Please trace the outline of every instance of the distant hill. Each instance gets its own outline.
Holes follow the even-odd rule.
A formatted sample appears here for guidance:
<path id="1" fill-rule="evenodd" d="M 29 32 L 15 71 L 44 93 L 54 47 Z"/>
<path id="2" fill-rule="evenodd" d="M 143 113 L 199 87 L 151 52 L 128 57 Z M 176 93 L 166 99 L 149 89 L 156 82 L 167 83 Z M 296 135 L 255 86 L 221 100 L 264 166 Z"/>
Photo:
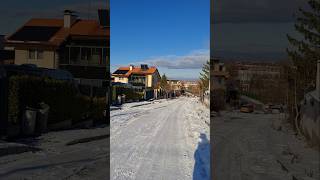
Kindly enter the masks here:
<path id="1" fill-rule="evenodd" d="M 168 77 L 169 80 L 175 80 L 188 81 L 197 81 L 200 79 L 198 78 L 191 78 L 177 77 Z"/>

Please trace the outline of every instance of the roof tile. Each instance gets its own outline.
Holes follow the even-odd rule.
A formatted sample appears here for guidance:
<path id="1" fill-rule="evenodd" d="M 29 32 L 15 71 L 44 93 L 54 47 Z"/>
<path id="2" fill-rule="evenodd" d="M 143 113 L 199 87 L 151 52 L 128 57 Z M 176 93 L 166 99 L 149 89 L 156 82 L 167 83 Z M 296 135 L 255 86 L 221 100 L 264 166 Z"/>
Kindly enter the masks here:
<path id="1" fill-rule="evenodd" d="M 144 70 L 140 67 L 135 67 L 131 70 L 130 71 L 130 67 L 120 67 L 116 70 L 127 70 L 129 71 L 125 74 L 112 74 L 116 76 L 121 76 L 128 77 L 132 74 L 147 75 L 149 75 L 155 73 L 157 70 L 157 68 L 153 66 L 151 67 L 150 67 L 146 70 Z"/>
<path id="2" fill-rule="evenodd" d="M 50 37 L 50 39 L 46 42 L 40 42 L 43 44 L 48 44 L 56 46 L 58 46 L 69 36 L 82 36 L 97 37 L 110 36 L 110 32 L 109 28 L 105 28 L 101 27 L 98 20 L 82 20 L 80 19 L 75 22 L 71 27 L 72 28 L 64 28 L 64 23 L 63 19 L 45 19 L 35 18 L 30 20 L 19 29 L 16 31 L 19 32 L 22 28 L 27 26 L 48 27 L 60 27 L 60 28 L 57 33 L 56 33 Z M 11 43 L 10 42 L 12 35 L 8 38 L 7 42 Z"/>

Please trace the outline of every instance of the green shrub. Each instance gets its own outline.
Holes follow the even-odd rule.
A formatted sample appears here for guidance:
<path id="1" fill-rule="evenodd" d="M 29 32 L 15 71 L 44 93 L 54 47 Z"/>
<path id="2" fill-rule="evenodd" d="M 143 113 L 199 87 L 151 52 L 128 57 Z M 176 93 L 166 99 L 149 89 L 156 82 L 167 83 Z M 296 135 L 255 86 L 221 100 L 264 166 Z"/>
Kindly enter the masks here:
<path id="1" fill-rule="evenodd" d="M 8 97 L 8 114 L 9 122 L 13 124 L 17 124 L 19 121 L 20 110 L 19 103 L 19 83 L 17 83 L 16 78 L 17 77 L 13 77 L 10 82 L 9 85 L 9 89 L 10 89 Z"/>
<path id="2" fill-rule="evenodd" d="M 124 95 L 126 96 L 126 100 L 138 100 L 143 99 L 144 94 L 143 92 L 139 92 L 136 90 L 132 88 L 130 88 L 119 86 L 113 86 L 112 89 L 112 100 L 115 101 L 117 100 L 118 95 Z"/>
<path id="3" fill-rule="evenodd" d="M 91 116 L 94 118 L 92 119 L 100 120 L 104 119 L 103 113 L 106 107 L 106 99 L 105 97 L 101 97 L 99 98 L 96 97 L 92 99 L 92 103 L 90 108 Z"/>
<path id="4" fill-rule="evenodd" d="M 50 106 L 49 116 L 48 119 L 48 123 L 54 123 L 65 120 L 70 119 L 76 121 L 81 120 L 84 115 L 88 113 L 91 102 L 90 99 L 80 95 L 74 85 L 70 83 L 64 81 L 51 79 L 47 78 L 43 78 L 31 76 L 12 76 L 9 80 L 9 121 L 13 123 L 18 123 L 22 112 L 26 106 L 34 108 L 39 108 L 38 106 L 40 102 L 44 102 Z"/>

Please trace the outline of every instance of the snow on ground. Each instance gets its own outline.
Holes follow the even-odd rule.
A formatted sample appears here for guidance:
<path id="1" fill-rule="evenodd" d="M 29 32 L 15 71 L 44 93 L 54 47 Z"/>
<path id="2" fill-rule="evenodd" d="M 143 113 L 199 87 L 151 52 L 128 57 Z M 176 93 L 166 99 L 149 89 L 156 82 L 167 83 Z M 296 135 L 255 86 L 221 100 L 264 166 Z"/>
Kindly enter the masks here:
<path id="1" fill-rule="evenodd" d="M 149 179 L 183 180 L 190 179 L 208 179 L 209 159 L 209 111 L 195 98 L 189 98 L 183 97 L 176 99 L 169 99 L 157 100 L 150 102 L 141 102 L 124 104 L 120 109 L 111 111 L 111 127 L 110 131 L 111 153 L 109 157 L 109 142 L 107 138 L 72 145 L 68 146 L 67 143 L 90 137 L 102 136 L 109 134 L 109 127 L 100 127 L 89 129 L 70 130 L 54 132 L 50 132 L 34 139 L 25 139 L 19 142 L 25 144 L 34 146 L 41 149 L 40 151 L 31 152 L 31 151 L 19 154 L 13 154 L 0 157 L 0 179 L 44 179 L 96 179 L 108 179 L 109 159 L 111 164 L 111 179 L 126 179 L 124 180 L 136 179 L 140 180 Z"/>
<path id="2" fill-rule="evenodd" d="M 91 129 L 84 129 L 50 132 L 39 137 L 21 140 L 20 143 L 24 143 L 42 149 L 39 151 L 16 154 L 0 157 L 0 179 L 33 179 L 37 180 L 48 179 L 48 180 L 55 179 L 107 179 L 108 175 L 109 159 L 108 155 L 109 153 L 109 142 L 107 138 L 101 139 L 94 141 L 67 146 L 66 144 L 71 141 L 78 140 L 78 139 L 104 135 L 109 134 L 108 127 L 99 127 Z"/>
<path id="3" fill-rule="evenodd" d="M 197 98 L 191 98 L 184 106 L 187 112 L 185 121 L 188 134 L 191 138 L 190 137 L 191 142 L 190 142 L 192 146 L 196 146 L 199 138 L 200 133 L 203 133 L 207 135 L 207 137 L 210 137 L 210 113 L 209 108 L 205 107 Z"/>
<path id="4" fill-rule="evenodd" d="M 306 142 L 301 139 L 296 137 L 290 127 L 285 127 L 278 131 L 272 128 L 272 124 L 275 119 L 281 118 L 281 114 L 245 113 L 241 113 L 236 110 L 231 112 L 222 112 L 220 117 L 214 117 L 212 123 L 214 130 L 212 134 L 214 138 L 213 145 L 213 165 L 215 163 L 213 175 L 214 179 L 236 180 L 241 179 L 251 180 L 255 179 L 268 180 L 289 180 L 296 179 L 301 180 L 305 179 L 314 180 L 320 178 L 320 157 L 318 151 L 307 146 Z"/>
<path id="5" fill-rule="evenodd" d="M 192 98 L 185 106 L 186 110 L 189 110 L 186 115 L 185 122 L 186 130 L 188 138 L 187 138 L 190 149 L 197 147 L 194 153 L 194 158 L 195 160 L 193 174 L 193 180 L 204 179 L 210 179 L 210 121 L 210 113 L 209 109 L 199 102 L 198 98 Z"/>
<path id="6" fill-rule="evenodd" d="M 206 138 L 209 137 L 209 110 L 204 107 L 196 98 L 190 98 L 183 97 L 176 99 L 160 100 L 149 102 L 145 102 L 125 104 L 122 109 L 111 111 L 111 152 L 110 156 L 111 170 L 111 179 L 115 180 L 146 179 L 179 179 L 183 180 L 188 179 L 209 179 L 208 172 L 209 163 L 209 140 Z M 200 133 L 204 134 L 200 137 Z"/>

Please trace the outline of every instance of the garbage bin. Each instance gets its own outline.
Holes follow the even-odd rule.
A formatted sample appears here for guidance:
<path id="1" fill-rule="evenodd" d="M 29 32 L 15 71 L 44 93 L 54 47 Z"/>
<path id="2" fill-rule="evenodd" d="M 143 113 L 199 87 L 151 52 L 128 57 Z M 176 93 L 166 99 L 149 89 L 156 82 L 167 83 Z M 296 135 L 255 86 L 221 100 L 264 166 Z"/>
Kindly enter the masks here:
<path id="1" fill-rule="evenodd" d="M 49 105 L 48 105 L 43 102 L 39 103 L 40 109 L 38 109 L 36 121 L 36 132 L 41 134 L 42 133 L 48 132 L 47 131 L 47 126 L 48 116 L 50 108 Z"/>
<path id="2" fill-rule="evenodd" d="M 120 95 L 118 95 L 117 100 L 117 105 L 121 105 L 122 103 L 122 99 Z"/>
<path id="3" fill-rule="evenodd" d="M 37 111 L 38 110 L 33 108 L 27 107 L 26 106 L 26 110 L 24 112 L 22 120 L 22 131 L 23 135 L 33 135 L 35 131 L 36 119 Z"/>
<path id="4" fill-rule="evenodd" d="M 126 97 L 127 96 L 123 95 L 121 97 L 121 104 L 125 103 L 126 101 Z"/>

